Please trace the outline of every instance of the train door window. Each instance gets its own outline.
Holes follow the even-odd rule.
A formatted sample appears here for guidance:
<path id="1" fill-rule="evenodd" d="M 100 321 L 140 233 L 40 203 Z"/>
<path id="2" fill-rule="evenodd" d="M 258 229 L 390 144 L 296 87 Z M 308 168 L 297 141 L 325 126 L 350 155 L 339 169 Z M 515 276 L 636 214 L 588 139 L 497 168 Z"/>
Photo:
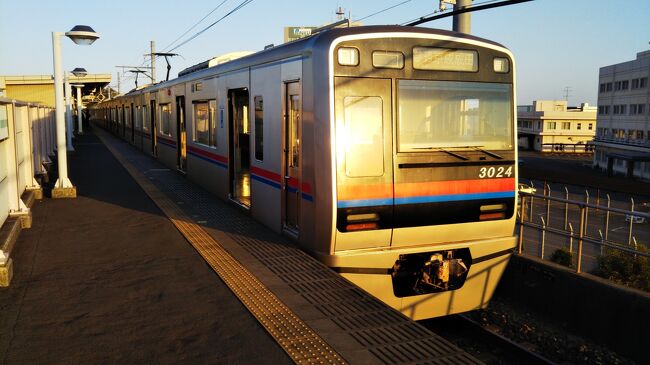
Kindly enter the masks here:
<path id="1" fill-rule="evenodd" d="M 193 138 L 194 142 L 205 145 L 210 145 L 210 119 L 209 106 L 207 102 L 202 101 L 200 102 L 195 102 L 193 106 L 194 112 L 193 111 L 194 121 L 194 131 Z"/>
<path id="2" fill-rule="evenodd" d="M 126 127 L 131 127 L 131 116 L 130 107 L 128 106 L 126 106 L 124 110 L 125 118 L 125 123 Z"/>
<path id="3" fill-rule="evenodd" d="M 209 106 L 210 129 L 210 146 L 215 147 L 217 146 L 217 132 L 216 109 L 216 100 L 210 100 L 208 104 Z"/>
<path id="4" fill-rule="evenodd" d="M 161 105 L 160 106 L 160 117 L 161 121 L 160 126 L 160 133 L 163 135 L 167 136 L 171 136 L 171 130 L 170 126 L 171 120 L 171 104 L 163 104 Z"/>
<path id="5" fill-rule="evenodd" d="M 301 128 L 302 123 L 301 112 L 300 85 L 298 82 L 286 83 L 285 106 L 285 113 L 286 117 L 284 129 L 284 162 L 283 203 L 283 226 L 285 231 L 293 235 L 298 235 L 300 225 L 301 185 L 302 172 L 300 168 Z"/>
<path id="6" fill-rule="evenodd" d="M 141 130 L 142 128 L 142 116 L 140 108 L 140 106 L 136 106 L 135 119 L 135 126 L 136 130 Z"/>
<path id="7" fill-rule="evenodd" d="M 150 124 L 149 118 L 148 109 L 147 105 L 143 105 L 142 108 L 142 117 L 141 115 L 142 121 L 142 127 L 143 131 L 148 131 L 149 129 L 149 122 Z"/>
<path id="8" fill-rule="evenodd" d="M 380 97 L 350 96 L 344 98 L 344 119 L 345 157 L 346 175 L 352 177 L 382 176 L 384 172 L 384 162 L 383 151 L 384 147 L 382 99 Z"/>
<path id="9" fill-rule="evenodd" d="M 263 126 L 263 96 L 254 96 L 255 114 L 255 127 L 254 131 L 255 141 L 255 159 L 263 162 L 263 141 L 264 137 Z"/>

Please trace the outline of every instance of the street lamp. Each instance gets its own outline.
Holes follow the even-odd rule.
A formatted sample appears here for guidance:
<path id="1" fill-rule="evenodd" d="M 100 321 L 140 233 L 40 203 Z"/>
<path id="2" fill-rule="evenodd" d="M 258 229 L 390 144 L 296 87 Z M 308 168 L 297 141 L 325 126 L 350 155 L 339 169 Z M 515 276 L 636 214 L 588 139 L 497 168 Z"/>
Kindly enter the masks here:
<path id="1" fill-rule="evenodd" d="M 91 27 L 82 25 L 77 25 L 68 32 L 52 32 L 53 60 L 54 76 L 55 98 L 55 112 L 56 128 L 57 148 L 58 178 L 51 193 L 53 198 L 76 198 L 76 189 L 72 184 L 68 177 L 66 143 L 64 112 L 63 89 L 63 73 L 60 38 L 65 35 L 71 39 L 76 44 L 88 45 L 93 43 L 100 36 Z"/>
<path id="2" fill-rule="evenodd" d="M 78 134 L 81 135 L 83 134 L 82 115 L 82 111 L 83 107 L 82 102 L 82 90 L 83 84 L 74 84 L 76 85 L 71 85 L 77 88 L 77 112 L 78 130 Z"/>
<path id="3" fill-rule="evenodd" d="M 72 85 L 77 88 L 77 109 L 78 131 L 79 135 L 83 134 L 82 117 L 81 110 L 82 112 L 82 93 L 81 88 L 85 85 L 81 84 Z M 85 77 L 88 73 L 85 68 L 78 67 L 70 72 L 76 77 L 81 78 Z M 72 126 L 67 126 L 70 128 L 69 133 L 71 134 Z"/>

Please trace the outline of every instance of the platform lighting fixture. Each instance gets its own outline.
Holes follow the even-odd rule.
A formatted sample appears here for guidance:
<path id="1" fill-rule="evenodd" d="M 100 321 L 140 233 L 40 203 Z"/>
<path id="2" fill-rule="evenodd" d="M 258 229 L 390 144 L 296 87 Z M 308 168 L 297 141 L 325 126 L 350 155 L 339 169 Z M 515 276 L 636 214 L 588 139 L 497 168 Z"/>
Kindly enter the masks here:
<path id="1" fill-rule="evenodd" d="M 78 67 L 71 71 L 71 72 L 74 76 L 79 77 L 85 77 L 88 73 L 86 69 Z"/>
<path id="2" fill-rule="evenodd" d="M 76 44 L 85 45 L 89 45 L 99 38 L 99 34 L 94 31 L 91 27 L 84 25 L 77 25 L 67 32 L 52 32 L 53 62 L 54 73 L 55 105 L 56 136 L 57 144 L 58 179 L 55 184 L 52 193 L 52 198 L 72 198 L 76 197 L 76 189 L 72 184 L 68 177 L 66 139 L 66 130 L 64 114 L 63 83 L 64 75 L 62 63 L 61 48 L 60 38 L 64 35 L 68 37 Z"/>

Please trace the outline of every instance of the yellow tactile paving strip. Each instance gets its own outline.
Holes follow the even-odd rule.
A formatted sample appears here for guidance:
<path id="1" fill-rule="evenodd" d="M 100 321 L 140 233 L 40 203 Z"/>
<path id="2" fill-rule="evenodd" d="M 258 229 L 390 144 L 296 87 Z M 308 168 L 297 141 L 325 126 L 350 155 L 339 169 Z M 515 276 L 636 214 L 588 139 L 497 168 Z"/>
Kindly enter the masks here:
<path id="1" fill-rule="evenodd" d="M 201 227 L 188 216 L 171 200 L 108 144 L 105 145 L 112 153 L 116 157 L 155 203 L 194 247 L 248 309 L 296 363 L 346 364 L 347 362 L 329 345 L 299 318 L 244 267 L 236 260 L 215 240 Z"/>

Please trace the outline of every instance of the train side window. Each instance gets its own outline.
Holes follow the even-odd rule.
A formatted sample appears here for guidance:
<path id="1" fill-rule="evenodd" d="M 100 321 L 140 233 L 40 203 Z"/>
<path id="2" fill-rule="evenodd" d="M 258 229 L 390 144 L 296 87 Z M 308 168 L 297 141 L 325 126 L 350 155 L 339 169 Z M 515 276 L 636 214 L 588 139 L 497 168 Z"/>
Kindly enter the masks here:
<path id="1" fill-rule="evenodd" d="M 195 102 L 193 106 L 194 108 L 194 126 L 193 141 L 207 146 L 211 145 L 210 142 L 210 118 L 209 107 L 208 102 L 203 101 L 201 102 Z"/>
<path id="2" fill-rule="evenodd" d="M 171 104 L 161 104 L 160 107 L 161 120 L 160 127 L 160 133 L 163 135 L 167 136 L 171 136 L 171 128 L 170 124 L 171 120 Z"/>
<path id="3" fill-rule="evenodd" d="M 255 159 L 259 161 L 263 161 L 263 138 L 264 140 L 263 123 L 264 118 L 263 115 L 263 96 L 255 96 L 254 99 L 255 114 L 254 115 L 255 119 L 254 123 L 255 150 Z"/>
<path id="4" fill-rule="evenodd" d="M 125 118 L 125 124 L 127 127 L 131 127 L 131 118 L 130 107 L 126 106 L 124 110 Z"/>
<path id="5" fill-rule="evenodd" d="M 135 127 L 137 130 L 141 130 L 142 126 L 142 118 L 141 110 L 140 106 L 135 106 L 136 111 L 135 114 Z"/>
<path id="6" fill-rule="evenodd" d="M 384 143 L 383 126 L 383 106 L 382 99 L 377 96 L 349 96 L 344 98 L 344 134 L 346 175 L 350 177 L 361 177 L 382 176 L 384 172 L 384 158 L 383 147 Z"/>

